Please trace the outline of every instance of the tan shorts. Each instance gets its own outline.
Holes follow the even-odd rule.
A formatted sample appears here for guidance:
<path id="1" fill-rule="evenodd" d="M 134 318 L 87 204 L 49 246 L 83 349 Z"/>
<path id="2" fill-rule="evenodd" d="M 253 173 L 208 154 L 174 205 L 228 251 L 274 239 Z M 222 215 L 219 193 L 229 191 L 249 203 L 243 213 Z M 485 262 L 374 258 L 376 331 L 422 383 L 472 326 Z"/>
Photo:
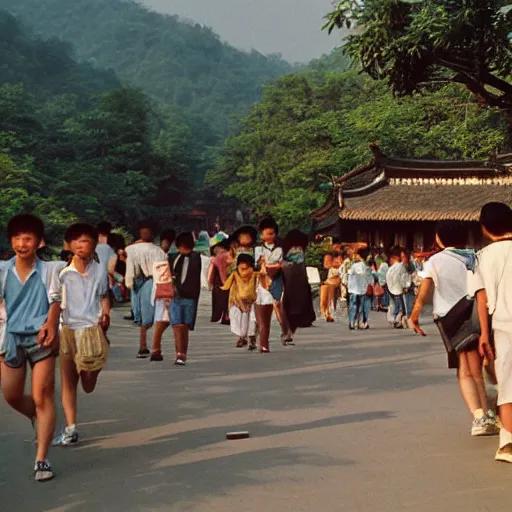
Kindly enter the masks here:
<path id="1" fill-rule="evenodd" d="M 108 358 L 109 346 L 102 328 L 98 325 L 93 327 L 77 329 L 71 329 L 63 325 L 60 332 L 60 355 L 74 360 L 78 373 L 83 372 L 92 372 L 101 370 L 105 365 Z"/>

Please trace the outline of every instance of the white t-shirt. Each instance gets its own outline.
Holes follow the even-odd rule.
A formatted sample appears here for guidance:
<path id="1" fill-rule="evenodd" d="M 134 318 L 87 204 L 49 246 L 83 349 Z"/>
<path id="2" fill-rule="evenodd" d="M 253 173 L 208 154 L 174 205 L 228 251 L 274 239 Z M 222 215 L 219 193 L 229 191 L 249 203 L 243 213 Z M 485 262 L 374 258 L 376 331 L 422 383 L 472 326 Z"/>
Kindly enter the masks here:
<path id="1" fill-rule="evenodd" d="M 468 295 L 468 272 L 464 257 L 453 253 L 447 254 L 446 250 L 433 256 L 425 263 L 423 272 L 420 273 L 421 277 L 432 279 L 435 285 L 434 296 L 434 315 L 441 317 L 446 315 L 462 298 Z"/>
<path id="2" fill-rule="evenodd" d="M 367 289 L 370 284 L 373 284 L 373 280 L 370 268 L 368 266 L 364 261 L 358 261 L 352 265 L 348 273 L 348 293 L 355 295 L 364 295 L 367 293 Z"/>
<path id="3" fill-rule="evenodd" d="M 404 289 L 408 289 L 411 285 L 411 275 L 407 271 L 406 267 L 402 263 L 398 262 L 390 266 L 386 274 L 386 282 L 390 293 L 397 296 L 404 294 Z"/>
<path id="4" fill-rule="evenodd" d="M 477 257 L 477 265 L 475 274 L 470 276 L 469 281 L 469 292 L 473 295 L 479 290 L 485 289 L 487 294 L 487 300 L 489 312 L 493 316 L 492 321 L 493 329 L 504 332 L 512 333 L 512 298 L 511 294 L 512 286 L 512 241 L 502 241 L 493 243 L 480 251 Z"/>

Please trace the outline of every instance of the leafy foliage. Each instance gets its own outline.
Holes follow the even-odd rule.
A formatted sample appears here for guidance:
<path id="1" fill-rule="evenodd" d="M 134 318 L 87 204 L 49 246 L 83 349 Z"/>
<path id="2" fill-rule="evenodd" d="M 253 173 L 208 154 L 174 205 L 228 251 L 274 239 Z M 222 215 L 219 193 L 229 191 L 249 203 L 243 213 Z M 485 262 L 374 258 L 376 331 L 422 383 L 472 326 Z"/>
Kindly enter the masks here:
<path id="1" fill-rule="evenodd" d="M 328 15 L 326 27 L 330 32 L 336 28 L 355 28 L 354 32 L 346 38 L 345 52 L 354 60 L 374 79 L 385 79 L 395 93 L 400 95 L 413 93 L 425 87 L 431 88 L 440 82 L 451 82 L 463 84 L 482 103 L 502 109 L 505 113 L 512 136 L 512 85 L 506 79 L 512 72 L 512 49 L 509 36 L 512 31 L 512 13 L 508 0 L 364 0 L 338 0 L 334 11 Z"/>
<path id="2" fill-rule="evenodd" d="M 263 99 L 245 120 L 240 134 L 228 139 L 215 171 L 208 175 L 208 184 L 223 190 L 224 194 L 238 198 L 260 215 L 273 214 L 285 228 L 308 227 L 311 210 L 321 205 L 325 198 L 320 186 L 371 159 L 369 143 L 377 142 L 385 153 L 401 156 L 446 159 L 487 158 L 506 142 L 506 136 L 500 113 L 497 109 L 481 108 L 464 88 L 456 85 L 447 86 L 428 96 L 418 94 L 400 99 L 395 99 L 383 82 L 376 82 L 353 71 L 340 73 L 314 71 L 284 77 L 274 85 L 265 87 Z"/>
<path id="3" fill-rule="evenodd" d="M 190 141 L 190 127 L 172 107 L 161 108 L 136 88 L 122 88 L 114 74 L 96 70 L 85 64 L 79 64 L 71 58 L 66 45 L 49 43 L 27 36 L 12 16 L 0 11 L 0 68 L 8 71 L 0 76 L 0 186 L 3 194 L 0 209 L 0 226 L 4 226 L 9 216 L 22 211 L 33 211 L 43 216 L 49 225 L 49 238 L 61 236 L 65 225 L 78 218 L 92 222 L 107 218 L 119 225 L 131 228 L 143 216 L 158 216 L 164 224 L 174 215 L 187 192 L 191 168 L 196 165 Z M 48 62 L 53 63 L 48 74 Z"/>

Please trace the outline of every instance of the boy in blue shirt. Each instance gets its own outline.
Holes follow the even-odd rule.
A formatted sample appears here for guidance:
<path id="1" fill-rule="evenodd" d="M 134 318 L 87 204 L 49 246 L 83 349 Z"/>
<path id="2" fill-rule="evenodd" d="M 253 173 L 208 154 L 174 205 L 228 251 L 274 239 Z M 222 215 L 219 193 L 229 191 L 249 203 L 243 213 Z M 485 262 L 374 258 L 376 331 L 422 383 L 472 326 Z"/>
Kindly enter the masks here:
<path id="1" fill-rule="evenodd" d="M 37 451 L 34 473 L 35 481 L 42 482 L 51 479 L 54 475 L 47 457 L 55 426 L 54 380 L 55 374 L 55 359 L 58 342 L 58 326 L 60 313 L 61 289 L 57 274 L 63 266 L 62 262 L 44 262 L 37 257 L 37 250 L 44 235 L 44 223 L 37 217 L 28 213 L 13 217 L 8 224 L 8 237 L 15 255 L 12 259 L 4 263 L 0 270 L 0 296 L 4 301 L 7 314 L 5 335 L 0 345 L 2 382 L 2 392 L 5 400 L 11 407 L 27 417 L 35 424 L 37 420 Z M 31 395 L 25 395 L 26 367 L 28 362 L 32 369 Z"/>

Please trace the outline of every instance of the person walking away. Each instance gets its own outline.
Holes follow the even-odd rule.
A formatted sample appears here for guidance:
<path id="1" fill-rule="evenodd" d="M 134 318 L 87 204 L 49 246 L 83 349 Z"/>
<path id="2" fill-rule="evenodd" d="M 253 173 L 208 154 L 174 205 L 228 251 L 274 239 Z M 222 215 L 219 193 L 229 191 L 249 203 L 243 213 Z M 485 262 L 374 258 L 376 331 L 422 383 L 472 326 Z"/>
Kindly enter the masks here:
<path id="1" fill-rule="evenodd" d="M 189 341 L 189 331 L 194 331 L 201 286 L 201 259 L 199 254 L 193 252 L 195 243 L 192 233 L 185 232 L 178 235 L 176 239 L 176 244 L 179 254 L 174 263 L 173 270 L 173 279 L 175 287 L 175 296 L 170 305 L 170 315 L 175 341 L 176 354 L 175 365 L 182 366 L 186 365 Z"/>
<path id="2" fill-rule="evenodd" d="M 117 255 L 114 249 L 109 243 L 109 235 L 111 235 L 112 228 L 112 224 L 106 221 L 102 221 L 96 226 L 99 234 L 99 241 L 96 247 L 96 252 L 99 262 L 108 272 L 109 268 L 112 268 L 112 261 L 114 261 Z M 111 287 L 114 282 L 114 275 L 109 273 L 110 285 Z"/>
<path id="3" fill-rule="evenodd" d="M 211 260 L 208 275 L 208 283 L 212 293 L 212 306 L 211 323 L 221 323 L 224 325 L 229 325 L 229 292 L 222 289 L 227 279 L 227 272 L 229 252 L 229 237 L 223 233 L 219 232 L 210 240 L 211 250 Z"/>
<path id="4" fill-rule="evenodd" d="M 157 262 L 166 261 L 167 256 L 161 248 L 153 243 L 154 235 L 151 221 L 143 221 L 139 228 L 140 241 L 126 248 L 127 257 L 125 282 L 132 294 L 132 306 L 134 314 L 134 322 L 140 326 L 140 346 L 136 357 L 140 359 L 150 357 L 150 352 L 147 347 L 147 332 L 153 326 L 155 314 L 155 306 L 152 300 L 153 288 L 153 264 Z"/>
<path id="5" fill-rule="evenodd" d="M 160 246 L 167 259 L 153 263 L 153 269 L 152 273 L 153 277 L 152 303 L 154 306 L 154 324 L 152 346 L 150 358 L 151 362 L 163 362 L 162 347 L 162 339 L 165 332 L 170 324 L 170 315 L 169 311 L 171 296 L 169 295 L 164 297 L 157 294 L 158 290 L 157 277 L 158 270 L 164 268 L 164 273 L 167 277 L 170 285 L 171 277 L 171 267 L 169 254 L 176 238 L 176 232 L 171 229 L 165 229 L 160 236 Z"/>
<path id="6" fill-rule="evenodd" d="M 470 285 L 476 296 L 481 332 L 479 347 L 480 354 L 488 365 L 494 361 L 497 381 L 499 416 L 501 425 L 498 449 L 495 456 L 496 461 L 512 463 L 512 301 L 510 294 L 512 283 L 512 226 L 512 212 L 508 205 L 501 203 L 488 203 L 482 208 L 480 220 L 483 235 L 492 243 L 480 251 L 477 257 L 476 271 Z M 492 341 L 489 317 L 492 316 L 492 329 L 494 344 Z"/>
<path id="7" fill-rule="evenodd" d="M 357 252 L 354 263 L 351 266 L 348 275 L 349 311 L 349 330 L 362 329 L 369 329 L 369 314 L 371 307 L 371 295 L 369 295 L 369 288 L 373 283 L 373 278 L 370 268 L 366 262 L 369 255 L 369 248 L 363 248 Z"/>
<path id="8" fill-rule="evenodd" d="M 403 329 L 404 327 L 402 320 L 405 314 L 404 293 L 411 287 L 411 277 L 401 259 L 401 249 L 397 247 L 390 252 L 390 266 L 386 275 L 386 280 L 392 303 L 393 310 L 392 313 L 392 321 L 394 329 Z"/>
<path id="9" fill-rule="evenodd" d="M 381 297 L 377 297 L 376 306 L 378 311 L 387 311 L 389 304 L 389 293 L 387 287 L 386 275 L 389 268 L 388 260 L 387 256 L 383 250 L 380 254 L 376 260 L 377 268 L 377 281 L 384 291 L 384 293 Z"/>
<path id="10" fill-rule="evenodd" d="M 65 264 L 61 262 L 44 262 L 37 257 L 36 251 L 44 235 L 44 224 L 38 217 L 28 214 L 14 216 L 9 222 L 7 228 L 7 235 L 15 254 L 11 260 L 2 263 L 0 275 L 0 298 L 4 301 L 7 315 L 4 337 L 0 345 L 2 386 L 2 391 L 5 401 L 14 409 L 31 420 L 36 429 L 37 451 L 34 469 L 35 481 L 42 482 L 52 479 L 54 475 L 52 467 L 47 458 L 48 451 L 54 432 L 56 415 L 54 398 L 55 358 L 58 345 L 58 327 L 60 314 L 61 288 L 58 275 Z M 25 389 L 27 362 L 32 370 L 31 394 L 25 395 Z"/>
<path id="11" fill-rule="evenodd" d="M 471 266 L 474 259 L 474 252 L 465 250 L 467 235 L 467 227 L 463 222 L 451 221 L 440 221 L 436 227 L 436 236 L 437 244 L 443 251 L 434 255 L 425 263 L 423 273 L 423 280 L 420 286 L 416 302 L 409 321 L 411 327 L 418 335 L 427 336 L 426 332 L 420 327 L 420 316 L 425 304 L 433 292 L 433 311 L 434 317 L 443 317 L 464 297 L 468 295 L 468 265 Z M 448 353 L 448 368 L 457 369 L 457 377 L 461 395 L 472 416 L 471 436 L 477 436 L 493 435 L 498 432 L 495 415 L 488 409 L 485 384 L 482 372 L 482 360 L 478 352 L 478 346 L 475 344 L 456 354 Z"/>
<path id="12" fill-rule="evenodd" d="M 403 297 L 404 303 L 404 315 L 402 319 L 403 328 L 408 328 L 408 320 L 412 312 L 416 298 L 417 289 L 419 285 L 420 281 L 418 274 L 419 267 L 411 251 L 407 249 L 403 249 L 401 255 L 401 260 L 407 271 L 410 277 L 410 286 L 404 293 Z"/>
<path id="13" fill-rule="evenodd" d="M 240 254 L 237 260 L 237 270 L 231 274 L 222 287 L 222 290 L 229 292 L 229 311 L 231 322 L 231 330 L 237 337 L 236 348 L 242 348 L 248 345 L 248 349 L 252 351 L 256 349 L 256 326 L 255 305 L 257 297 L 257 288 L 259 277 L 258 273 L 254 271 L 255 262 L 253 257 L 248 254 Z"/>
<path id="14" fill-rule="evenodd" d="M 129 294 L 125 286 L 126 264 L 126 257 L 125 250 L 126 244 L 123 235 L 116 233 L 111 233 L 108 238 L 108 244 L 112 247 L 116 254 L 116 258 L 111 258 L 108 268 L 108 274 L 113 276 L 113 285 L 111 286 L 111 290 L 116 302 L 120 304 L 129 301 Z"/>
<path id="15" fill-rule="evenodd" d="M 274 309 L 279 312 L 280 304 L 282 299 L 283 289 L 282 271 L 283 253 L 282 248 L 277 245 L 276 241 L 279 231 L 277 223 L 271 218 L 267 218 L 260 221 L 259 229 L 263 244 L 255 248 L 255 260 L 258 268 L 264 267 L 269 279 L 272 281 L 267 290 L 260 282 L 257 289 L 257 298 L 255 311 L 260 338 L 260 351 L 263 353 L 269 353 L 269 341 L 272 316 Z M 282 318 L 278 315 L 282 330 L 281 340 L 286 341 Z"/>
<path id="16" fill-rule="evenodd" d="M 282 303 L 283 313 L 282 317 L 286 322 L 286 326 L 287 334 L 283 343 L 292 344 L 297 328 L 306 328 L 311 326 L 316 320 L 316 315 L 314 310 L 311 287 L 308 280 L 305 258 L 305 254 L 309 241 L 308 236 L 301 231 L 296 229 L 290 231 L 286 236 L 283 242 L 283 248 L 284 258 L 282 270 L 283 274 L 284 293 Z"/>
<path id="17" fill-rule="evenodd" d="M 64 430 L 53 442 L 53 446 L 68 446 L 77 444 L 79 440 L 77 425 L 77 389 L 80 382 L 85 393 L 90 394 L 95 390 L 98 378 L 108 359 L 109 347 L 105 334 L 110 325 L 110 305 L 108 275 L 103 265 L 93 260 L 98 239 L 98 233 L 95 227 L 82 223 L 75 223 L 66 230 L 65 239 L 70 245 L 74 255 L 71 263 L 60 272 L 60 281 L 62 288 L 62 324 L 60 332 L 60 365 L 62 404 L 66 423 Z"/>

